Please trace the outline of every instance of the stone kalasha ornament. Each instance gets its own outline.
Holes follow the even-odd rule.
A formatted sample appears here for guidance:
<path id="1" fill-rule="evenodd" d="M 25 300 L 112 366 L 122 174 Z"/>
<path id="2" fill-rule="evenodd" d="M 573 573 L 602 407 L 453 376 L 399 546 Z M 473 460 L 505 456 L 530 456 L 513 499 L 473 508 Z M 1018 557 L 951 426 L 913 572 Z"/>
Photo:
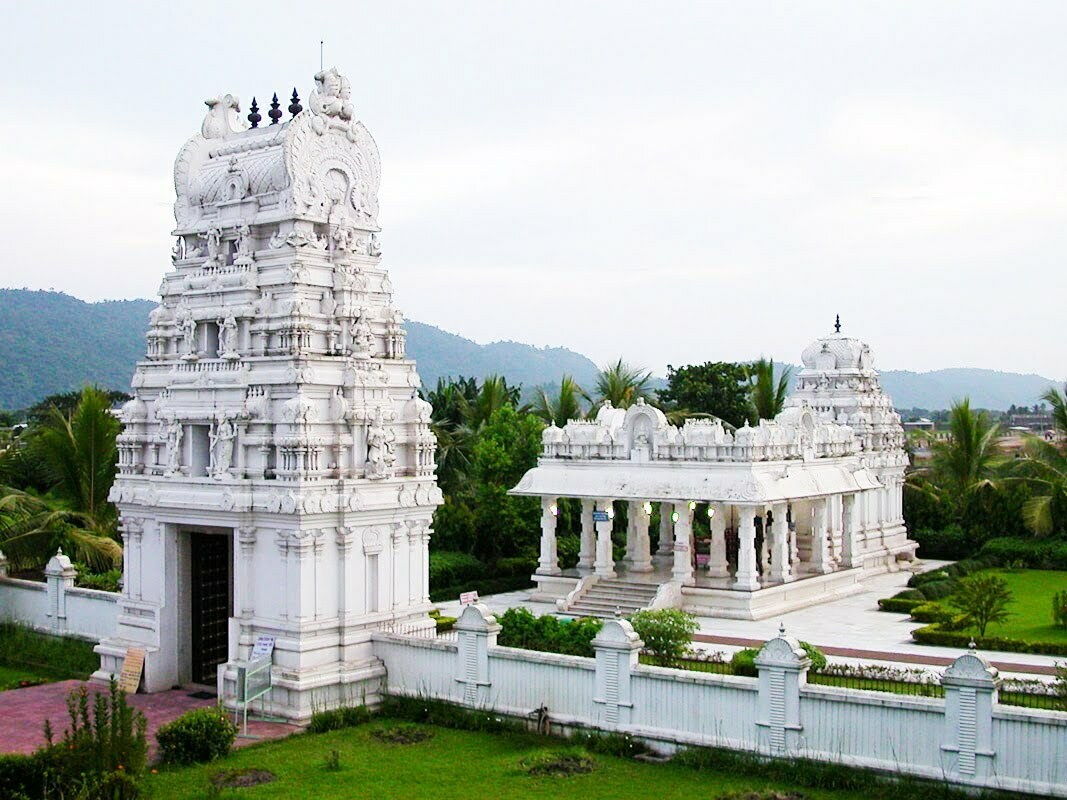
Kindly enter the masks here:
<path id="1" fill-rule="evenodd" d="M 379 667 L 365 638 L 352 633 L 378 627 L 431 630 L 425 571 L 428 535 L 410 541 L 403 559 L 393 562 L 391 548 L 352 548 L 323 558 L 329 527 L 350 530 L 354 541 L 384 518 L 426 532 L 441 495 L 433 484 L 434 441 L 427 410 L 411 400 L 419 379 L 411 361 L 402 361 L 403 324 L 388 300 L 389 283 L 377 261 L 377 200 L 381 168 L 376 144 L 351 107 L 349 84 L 335 70 L 323 71 L 305 107 L 283 122 L 280 103 L 271 103 L 270 124 L 247 127 L 236 114 L 241 106 L 231 94 L 210 102 L 201 131 L 182 147 L 174 164 L 176 243 L 148 336 L 149 360 L 140 362 L 132 381 L 135 397 L 122 411 L 120 462 L 114 493 L 121 520 L 144 519 L 140 549 L 128 562 L 137 597 L 125 595 L 116 633 L 101 643 L 101 677 L 117 671 L 128 646 L 146 647 L 145 687 L 152 692 L 186 681 L 223 682 L 225 698 L 234 696 L 235 664 L 193 660 L 203 636 L 194 620 L 176 618 L 169 609 L 189 607 L 199 572 L 191 563 L 213 543 L 231 541 L 237 528 L 263 532 L 236 550 L 227 595 L 240 599 L 233 616 L 210 620 L 212 630 L 235 636 L 219 652 L 243 660 L 258 635 L 277 636 L 273 668 L 287 675 L 285 691 L 273 695 L 274 708 L 289 718 L 307 720 L 314 706 L 338 705 L 356 689 L 372 699 L 380 689 Z M 321 620 L 340 621 L 324 634 Z M 172 568 L 178 553 L 189 568 Z"/>

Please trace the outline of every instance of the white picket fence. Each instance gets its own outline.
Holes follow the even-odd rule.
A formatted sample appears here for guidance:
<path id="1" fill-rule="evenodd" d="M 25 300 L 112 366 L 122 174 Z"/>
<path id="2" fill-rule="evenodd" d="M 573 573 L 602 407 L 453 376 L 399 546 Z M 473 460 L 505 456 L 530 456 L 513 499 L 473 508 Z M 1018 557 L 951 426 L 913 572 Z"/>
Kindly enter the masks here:
<path id="1" fill-rule="evenodd" d="M 554 724 L 627 733 L 646 738 L 667 749 L 688 745 L 716 746 L 775 756 L 791 756 L 865 767 L 974 786 L 1067 797 L 1067 712 L 1041 711 L 1000 705 L 997 701 L 998 672 L 974 653 L 962 654 L 942 675 L 945 698 L 916 697 L 805 684 L 808 661 L 797 641 L 783 634 L 764 645 L 757 660 L 758 679 L 660 668 L 637 663 L 641 644 L 627 621 L 608 621 L 594 642 L 595 658 L 583 658 L 500 647 L 495 643 L 499 626 L 484 606 L 468 605 L 456 625 L 456 642 L 383 633 L 374 634 L 375 652 L 386 666 L 388 693 L 445 700 L 496 713 L 527 717 L 543 706 Z"/>

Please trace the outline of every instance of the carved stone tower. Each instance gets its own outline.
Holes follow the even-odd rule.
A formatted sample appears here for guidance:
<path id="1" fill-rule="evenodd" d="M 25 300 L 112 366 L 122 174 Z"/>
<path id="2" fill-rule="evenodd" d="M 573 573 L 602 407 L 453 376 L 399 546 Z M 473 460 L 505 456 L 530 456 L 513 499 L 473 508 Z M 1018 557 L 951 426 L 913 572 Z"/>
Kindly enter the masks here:
<path id="1" fill-rule="evenodd" d="M 372 136 L 354 116 L 348 81 L 332 69 L 319 73 L 305 111 L 294 97 L 291 119 L 260 126 L 255 110 L 246 125 L 231 94 L 211 101 L 200 132 L 183 146 L 175 162 L 176 223 L 173 265 L 160 286 L 161 304 L 150 314 L 147 354 L 133 377 L 135 398 L 123 407 L 119 473 L 111 496 L 120 510 L 125 549 L 125 578 L 117 637 L 100 642 L 101 676 L 117 673 L 127 646 L 146 648 L 145 686 L 151 692 L 191 681 L 225 685 L 259 636 L 275 636 L 273 707 L 288 717 L 305 720 L 313 709 L 375 696 L 381 672 L 368 640 L 376 629 L 428 630 L 428 545 L 431 517 L 442 497 L 434 478 L 435 441 L 429 427 L 430 406 L 418 398 L 415 362 L 405 359 L 405 335 L 377 243 L 380 158 Z"/>

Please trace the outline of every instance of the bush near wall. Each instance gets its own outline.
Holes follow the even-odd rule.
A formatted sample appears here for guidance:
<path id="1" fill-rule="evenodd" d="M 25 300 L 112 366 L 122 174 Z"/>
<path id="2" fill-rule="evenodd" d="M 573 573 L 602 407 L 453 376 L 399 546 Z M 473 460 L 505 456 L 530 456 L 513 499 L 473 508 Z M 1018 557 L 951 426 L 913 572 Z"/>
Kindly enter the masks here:
<path id="1" fill-rule="evenodd" d="M 157 734 L 161 762 L 165 764 L 186 764 L 208 762 L 229 754 L 236 736 L 237 727 L 220 707 L 206 707 L 187 712 L 170 723 L 160 727 Z"/>
<path id="2" fill-rule="evenodd" d="M 989 636 L 981 637 L 957 630 L 946 629 L 942 623 L 934 623 L 917 629 L 912 632 L 913 640 L 923 644 L 967 649 L 972 639 L 978 649 L 1062 656 L 1067 655 L 1067 644 L 1051 642 L 1035 642 Z"/>
<path id="3" fill-rule="evenodd" d="M 979 557 L 990 561 L 999 566 L 1012 566 L 1018 564 L 1034 569 L 1067 570 L 1067 539 L 1050 539 L 1042 540 L 1002 537 L 989 540 L 980 550 Z"/>
<path id="4" fill-rule="evenodd" d="M 537 567 L 537 560 L 530 556 L 501 557 L 490 565 L 466 553 L 447 551 L 430 551 L 430 599 L 436 602 L 457 598 L 462 592 L 477 590 L 482 596 L 527 588 L 532 584 L 531 577 Z"/>

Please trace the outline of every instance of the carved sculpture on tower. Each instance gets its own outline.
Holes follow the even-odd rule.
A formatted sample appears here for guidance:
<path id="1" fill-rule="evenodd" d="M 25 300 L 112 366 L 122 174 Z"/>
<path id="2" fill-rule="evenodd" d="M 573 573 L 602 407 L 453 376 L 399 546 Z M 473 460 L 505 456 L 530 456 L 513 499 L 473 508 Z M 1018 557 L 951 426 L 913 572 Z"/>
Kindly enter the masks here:
<path id="1" fill-rule="evenodd" d="M 123 411 L 119 472 L 111 495 L 125 524 L 135 520 L 142 535 L 127 540 L 118 633 L 98 645 L 101 678 L 118 672 L 128 647 L 146 650 L 144 687 L 151 692 L 186 683 L 208 683 L 232 698 L 238 663 L 248 659 L 258 638 L 273 638 L 273 706 L 291 719 L 307 720 L 313 709 L 376 697 L 383 671 L 371 652 L 370 634 L 379 629 L 433 630 L 428 597 L 428 545 L 432 515 L 442 498 L 434 477 L 434 441 L 425 404 L 417 398 L 415 363 L 404 356 L 402 316 L 394 305 L 377 238 L 379 155 L 374 141 L 354 112 L 349 81 L 332 69 L 319 72 L 305 110 L 294 97 L 290 121 L 251 128 L 242 123 L 240 99 L 228 93 L 210 101 L 200 132 L 182 147 L 174 164 L 176 243 L 149 325 L 147 354 L 132 377 L 135 397 Z"/>

